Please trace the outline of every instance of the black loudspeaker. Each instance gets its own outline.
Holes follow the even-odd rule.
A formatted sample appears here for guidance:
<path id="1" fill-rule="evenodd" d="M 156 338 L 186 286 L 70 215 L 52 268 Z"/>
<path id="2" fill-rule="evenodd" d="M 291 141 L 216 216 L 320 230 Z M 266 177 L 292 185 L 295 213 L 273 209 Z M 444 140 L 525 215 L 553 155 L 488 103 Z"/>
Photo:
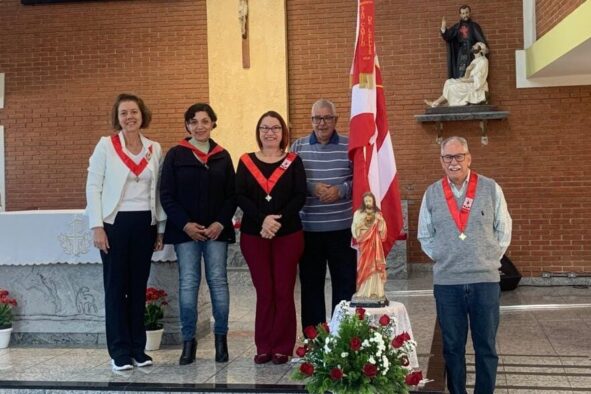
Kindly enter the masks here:
<path id="1" fill-rule="evenodd" d="M 507 291 L 516 289 L 522 277 L 521 273 L 518 270 L 508 256 L 503 255 L 501 262 L 501 267 L 499 268 L 500 278 L 500 283 L 501 291 Z"/>

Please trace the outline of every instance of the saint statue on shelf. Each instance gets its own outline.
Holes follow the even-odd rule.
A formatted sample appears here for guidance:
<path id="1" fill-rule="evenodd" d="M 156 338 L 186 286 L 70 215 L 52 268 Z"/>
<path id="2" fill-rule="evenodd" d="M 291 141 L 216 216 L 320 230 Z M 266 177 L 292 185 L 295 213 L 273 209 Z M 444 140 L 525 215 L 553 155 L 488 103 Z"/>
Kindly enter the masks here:
<path id="1" fill-rule="evenodd" d="M 488 48 L 484 42 L 476 42 L 471 49 L 475 57 L 467 68 L 463 77 L 456 79 L 449 79 L 445 82 L 442 95 L 434 101 L 427 100 L 423 101 L 430 107 L 434 108 L 446 103 L 450 106 L 462 106 L 472 104 L 482 104 L 487 102 L 488 86 L 487 80 L 488 74 L 488 60 L 485 55 L 488 54 Z"/>
<path id="2" fill-rule="evenodd" d="M 357 281 L 357 291 L 353 297 L 351 305 L 355 306 L 378 307 L 388 305 L 388 301 L 385 296 L 384 287 L 386 280 L 386 262 L 382 242 L 386 239 L 387 231 L 386 223 L 376 203 L 375 196 L 370 192 L 363 194 L 361 207 L 355 211 L 351 229 L 353 237 L 356 241 L 358 246 Z"/>

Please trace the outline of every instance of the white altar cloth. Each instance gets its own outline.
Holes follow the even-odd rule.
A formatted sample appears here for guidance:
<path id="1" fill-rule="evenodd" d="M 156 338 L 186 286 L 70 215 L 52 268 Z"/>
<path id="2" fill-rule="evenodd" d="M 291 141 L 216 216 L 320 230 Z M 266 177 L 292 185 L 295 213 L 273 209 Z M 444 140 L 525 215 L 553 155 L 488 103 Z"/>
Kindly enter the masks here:
<path id="1" fill-rule="evenodd" d="M 379 317 L 385 314 L 387 315 L 396 322 L 394 333 L 394 336 L 398 335 L 404 332 L 408 333 L 412 340 L 414 340 L 410 321 L 405 305 L 399 302 L 390 301 L 390 303 L 387 307 L 379 308 L 364 308 L 366 311 L 366 315 Z M 350 307 L 348 302 L 341 302 L 336 307 L 329 325 L 330 332 L 338 332 L 340 324 L 346 313 L 350 314 L 355 313 L 355 307 Z M 416 352 L 415 348 L 409 355 L 409 367 L 415 369 L 419 368 Z"/>
<path id="2" fill-rule="evenodd" d="M 67 263 L 71 264 L 92 263 L 101 263 L 100 253 L 92 244 L 92 234 L 88 227 L 88 219 L 84 214 L 84 209 L 74 210 L 40 210 L 0 212 L 0 265 L 26 265 Z M 166 245 L 163 251 L 153 253 L 152 261 L 177 261 L 172 245 Z"/>

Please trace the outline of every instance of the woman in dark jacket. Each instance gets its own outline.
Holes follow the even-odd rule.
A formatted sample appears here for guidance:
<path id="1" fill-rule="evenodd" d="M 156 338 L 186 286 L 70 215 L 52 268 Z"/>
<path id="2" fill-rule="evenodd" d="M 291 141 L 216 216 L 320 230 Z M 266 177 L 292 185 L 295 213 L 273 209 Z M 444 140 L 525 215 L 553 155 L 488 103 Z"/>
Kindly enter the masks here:
<path id="1" fill-rule="evenodd" d="M 162 169 L 160 192 L 162 206 L 169 216 L 163 242 L 174 245 L 179 267 L 179 299 L 183 349 L 179 361 L 180 365 L 190 364 L 195 360 L 196 346 L 197 299 L 201 277 L 201 258 L 203 257 L 206 277 L 213 305 L 216 362 L 228 362 L 227 338 L 229 307 L 229 296 L 226 265 L 228 243 L 236 242 L 232 219 L 236 208 L 234 167 L 229 153 L 209 137 L 216 124 L 217 116 L 208 104 L 198 103 L 188 108 L 185 114 L 185 127 L 190 135 L 182 140 L 167 153 Z"/>

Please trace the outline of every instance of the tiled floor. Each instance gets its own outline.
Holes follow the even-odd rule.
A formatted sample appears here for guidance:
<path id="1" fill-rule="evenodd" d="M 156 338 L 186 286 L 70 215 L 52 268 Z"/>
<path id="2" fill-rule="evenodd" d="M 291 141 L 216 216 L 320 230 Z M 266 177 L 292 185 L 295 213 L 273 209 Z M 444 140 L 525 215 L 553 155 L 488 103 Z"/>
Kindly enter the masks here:
<path id="1" fill-rule="evenodd" d="M 514 291 L 503 293 L 501 321 L 498 337 L 500 360 L 497 387 L 497 393 L 591 393 L 591 289 L 587 287 L 521 287 Z M 111 371 L 105 348 L 65 348 L 11 347 L 0 351 L 0 392 L 4 392 L 1 385 L 7 381 L 35 381 L 125 383 L 129 382 L 191 384 L 263 384 L 298 385 L 289 378 L 293 364 L 277 366 L 272 364 L 256 365 L 251 361 L 255 351 L 253 342 L 254 290 L 247 286 L 236 286 L 231 289 L 232 306 L 229 339 L 230 363 L 217 365 L 213 360 L 213 339 L 211 335 L 199 340 L 196 364 L 178 367 L 179 347 L 167 347 L 151 353 L 155 361 L 155 366 L 116 374 Z M 404 303 L 409 313 L 418 347 L 419 364 L 429 378 L 428 363 L 435 320 L 435 311 L 431 288 L 431 279 L 428 273 L 418 272 L 410 280 L 395 280 L 387 283 L 389 299 Z M 474 360 L 472 348 L 468 344 L 468 384 L 474 385 Z"/>

